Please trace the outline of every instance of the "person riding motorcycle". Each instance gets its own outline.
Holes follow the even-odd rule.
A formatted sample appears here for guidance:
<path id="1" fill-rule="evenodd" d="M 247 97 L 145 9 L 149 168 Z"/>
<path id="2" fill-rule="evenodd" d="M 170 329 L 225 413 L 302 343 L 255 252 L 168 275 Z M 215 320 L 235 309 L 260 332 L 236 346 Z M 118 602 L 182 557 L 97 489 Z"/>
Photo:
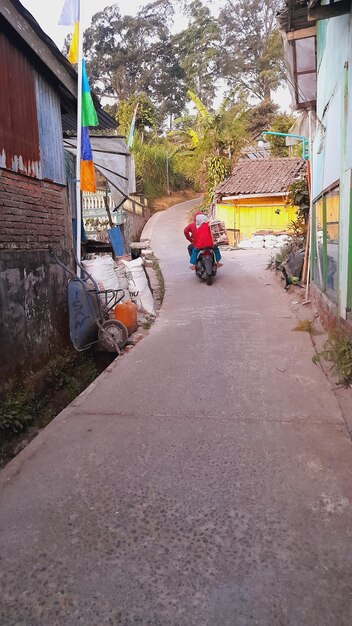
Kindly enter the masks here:
<path id="1" fill-rule="evenodd" d="M 193 247 L 190 259 L 190 269 L 195 270 L 195 266 L 199 252 L 205 248 L 212 248 L 214 251 L 217 268 L 222 266 L 221 262 L 220 264 L 221 254 L 218 246 L 214 246 L 208 218 L 202 213 L 196 215 L 196 227 L 193 238 Z"/>
<path id="2" fill-rule="evenodd" d="M 184 234 L 186 238 L 190 243 L 188 246 L 188 251 L 190 256 L 191 256 L 193 248 L 194 248 L 194 240 L 196 228 L 196 217 L 203 214 L 203 213 L 199 211 L 194 214 L 194 218 L 193 222 L 192 222 L 186 226 L 184 230 Z"/>

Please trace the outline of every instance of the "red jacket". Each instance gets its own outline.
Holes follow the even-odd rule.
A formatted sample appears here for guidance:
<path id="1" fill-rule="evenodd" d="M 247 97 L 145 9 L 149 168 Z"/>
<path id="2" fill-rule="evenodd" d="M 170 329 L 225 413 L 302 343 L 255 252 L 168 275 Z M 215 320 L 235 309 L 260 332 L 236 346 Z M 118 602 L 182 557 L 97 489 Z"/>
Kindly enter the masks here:
<path id="1" fill-rule="evenodd" d="M 194 237 L 194 244 L 197 249 L 210 248 L 214 246 L 210 228 L 209 223 L 205 222 L 198 228 L 196 230 Z"/>
<path id="2" fill-rule="evenodd" d="M 190 243 L 194 244 L 195 232 L 197 230 L 195 221 L 189 224 L 188 224 L 184 230 L 184 234 L 187 240 L 191 242 Z"/>
<path id="3" fill-rule="evenodd" d="M 184 234 L 187 240 L 192 244 L 194 244 L 195 233 L 197 229 L 196 226 L 196 219 L 197 215 L 201 215 L 204 214 L 200 211 L 197 211 L 194 216 L 194 220 L 192 223 L 188 224 L 184 230 Z"/>

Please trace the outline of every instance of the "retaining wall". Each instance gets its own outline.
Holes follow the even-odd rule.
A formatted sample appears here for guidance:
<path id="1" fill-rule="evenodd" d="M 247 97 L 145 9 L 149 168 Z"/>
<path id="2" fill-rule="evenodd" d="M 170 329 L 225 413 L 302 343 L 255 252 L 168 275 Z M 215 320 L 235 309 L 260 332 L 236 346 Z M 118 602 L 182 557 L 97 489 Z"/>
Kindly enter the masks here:
<path id="1" fill-rule="evenodd" d="M 66 265 L 72 263 L 72 228 L 66 186 L 36 179 L 4 169 L 0 169 L 0 303 L 0 336 L 2 357 L 0 361 L 0 392 L 11 386 L 16 377 L 21 377 L 31 370 L 36 370 L 47 361 L 51 353 L 63 347 L 68 341 L 68 328 L 66 298 L 66 290 L 67 278 L 62 269 L 55 264 L 49 252 L 50 245 Z"/>

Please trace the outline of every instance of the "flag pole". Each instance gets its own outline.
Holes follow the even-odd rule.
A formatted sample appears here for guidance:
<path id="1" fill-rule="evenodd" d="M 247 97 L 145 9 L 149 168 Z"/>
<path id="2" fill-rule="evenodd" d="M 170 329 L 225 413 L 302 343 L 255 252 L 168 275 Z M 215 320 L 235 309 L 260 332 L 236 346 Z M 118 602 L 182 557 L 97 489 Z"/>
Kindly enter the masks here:
<path id="1" fill-rule="evenodd" d="M 81 194 L 81 177 L 80 173 L 81 155 L 82 114 L 82 71 L 83 49 L 83 12 L 82 8 L 83 2 L 79 0 L 79 20 L 78 43 L 78 74 L 77 97 L 77 135 L 76 158 L 76 219 L 77 223 L 76 234 L 76 254 L 78 262 L 81 263 L 81 227 L 82 217 Z M 77 266 L 77 274 L 80 278 L 81 273 L 79 266 Z"/>
<path id="2" fill-rule="evenodd" d="M 128 148 L 131 149 L 133 145 L 134 135 L 135 126 L 138 108 L 139 108 L 139 104 L 137 101 L 137 104 L 134 110 L 130 127 L 130 129 L 128 141 Z"/>

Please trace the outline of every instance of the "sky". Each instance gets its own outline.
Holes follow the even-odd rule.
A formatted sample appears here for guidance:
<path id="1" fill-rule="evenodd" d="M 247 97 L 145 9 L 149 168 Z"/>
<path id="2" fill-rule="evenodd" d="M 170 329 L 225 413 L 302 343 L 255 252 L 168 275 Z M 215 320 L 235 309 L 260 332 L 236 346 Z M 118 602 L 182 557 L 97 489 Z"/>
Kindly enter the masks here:
<path id="1" fill-rule="evenodd" d="M 65 39 L 66 35 L 72 32 L 72 28 L 64 26 L 59 26 L 58 23 L 62 8 L 64 4 L 64 0 L 49 0 L 51 6 L 51 10 L 47 11 L 46 3 L 41 0 L 21 0 L 22 4 L 30 11 L 44 31 L 51 37 L 61 50 Z M 113 4 L 118 3 L 122 13 L 135 14 L 141 4 L 140 0 L 111 0 L 85 0 L 82 2 L 84 27 L 86 28 L 90 25 L 92 17 L 94 14 Z"/>
<path id="2" fill-rule="evenodd" d="M 58 25 L 59 19 L 64 2 L 64 0 L 30 0 L 21 0 L 22 4 L 26 7 L 35 18 L 46 34 L 50 36 L 61 51 L 67 34 L 72 33 L 72 28 Z M 84 28 L 90 26 L 93 15 L 106 7 L 114 4 L 118 4 L 122 14 L 134 15 L 142 5 L 149 4 L 150 0 L 143 2 L 140 0 L 86 0 L 82 1 Z M 280 107 L 281 111 L 288 111 L 290 106 L 290 97 L 287 87 L 280 87 L 277 92 L 273 95 L 273 99 Z M 175 15 L 173 30 L 176 32 L 184 28 L 188 24 L 184 15 Z M 223 5 L 225 0 L 212 0 L 211 9 L 215 12 Z M 49 2 L 51 6 L 51 11 L 46 10 Z"/>
<path id="3" fill-rule="evenodd" d="M 21 0 L 22 4 L 29 10 L 36 19 L 44 31 L 53 39 L 60 49 L 62 49 L 65 37 L 69 33 L 73 31 L 70 27 L 58 26 L 59 19 L 64 2 L 64 0 L 49 0 L 52 8 L 50 12 L 46 10 L 46 3 L 41 0 Z M 122 14 L 126 14 L 133 15 L 137 13 L 138 9 L 142 6 L 150 3 L 150 0 L 146 2 L 139 0 L 85 0 L 82 2 L 84 27 L 90 26 L 92 16 L 106 7 L 117 3 Z M 185 27 L 187 23 L 185 16 L 180 14 L 175 16 L 174 30 L 177 31 Z M 224 0 L 213 0 L 211 10 L 216 10 L 220 5 L 224 4 Z"/>

